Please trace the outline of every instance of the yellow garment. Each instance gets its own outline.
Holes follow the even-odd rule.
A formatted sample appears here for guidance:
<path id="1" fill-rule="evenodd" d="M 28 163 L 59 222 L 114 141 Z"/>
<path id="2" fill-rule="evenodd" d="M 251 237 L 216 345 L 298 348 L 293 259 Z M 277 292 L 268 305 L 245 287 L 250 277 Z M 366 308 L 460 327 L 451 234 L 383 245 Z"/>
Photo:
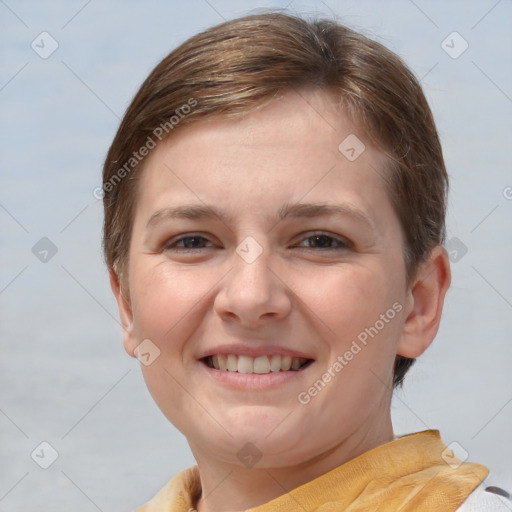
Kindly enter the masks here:
<path id="1" fill-rule="evenodd" d="M 448 459 L 449 464 L 441 457 L 446 448 L 435 429 L 405 436 L 375 448 L 315 479 L 265 504 L 248 510 L 247 512 L 447 512 L 455 511 L 488 474 L 488 468 L 474 463 L 464 463 L 455 469 L 454 459 Z M 137 512 L 194 512 L 195 498 L 201 489 L 198 467 L 194 466 L 176 476 L 147 504 L 137 510 Z"/>

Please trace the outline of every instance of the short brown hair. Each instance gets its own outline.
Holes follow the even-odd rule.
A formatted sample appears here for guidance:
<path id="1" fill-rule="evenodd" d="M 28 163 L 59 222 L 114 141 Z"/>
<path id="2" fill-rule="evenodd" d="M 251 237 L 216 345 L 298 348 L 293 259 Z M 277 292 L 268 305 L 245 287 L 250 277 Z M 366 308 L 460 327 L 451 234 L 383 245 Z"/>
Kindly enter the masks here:
<path id="1" fill-rule="evenodd" d="M 144 82 L 127 110 L 107 155 L 103 170 L 104 236 L 103 245 L 107 266 L 114 269 L 122 281 L 126 271 L 136 198 L 137 176 L 151 143 L 168 136 L 181 126 L 213 117 L 244 115 L 265 104 L 282 92 L 308 87 L 325 89 L 334 94 L 363 135 L 389 158 L 389 171 L 384 175 L 391 200 L 402 226 L 405 241 L 404 254 L 408 282 L 414 276 L 418 266 L 445 237 L 445 216 L 448 181 L 439 140 L 431 111 L 418 81 L 400 58 L 380 44 L 332 20 L 307 20 L 278 11 L 238 18 L 213 27 L 187 40 L 161 61 Z M 397 355 L 395 363 L 394 385 L 400 385 L 414 360 Z"/>

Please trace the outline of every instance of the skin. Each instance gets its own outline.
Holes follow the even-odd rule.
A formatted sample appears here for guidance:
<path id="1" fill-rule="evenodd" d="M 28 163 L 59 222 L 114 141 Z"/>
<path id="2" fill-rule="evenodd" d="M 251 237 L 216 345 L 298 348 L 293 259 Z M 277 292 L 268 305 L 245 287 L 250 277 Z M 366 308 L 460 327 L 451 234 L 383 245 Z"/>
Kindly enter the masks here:
<path id="1" fill-rule="evenodd" d="M 124 290 L 113 270 L 110 281 L 120 309 L 126 351 L 134 357 L 138 345 L 148 338 L 161 354 L 142 370 L 150 392 L 163 413 L 186 436 L 199 466 L 203 491 L 196 506 L 200 512 L 243 510 L 262 504 L 393 438 L 390 414 L 393 368 L 396 354 L 417 358 L 430 344 L 438 329 L 444 297 L 450 282 L 449 260 L 441 247 L 434 249 L 411 283 L 406 282 L 402 230 L 381 177 L 386 171 L 386 158 L 366 141 L 324 90 L 290 92 L 240 120 L 219 119 L 183 127 L 151 152 L 141 173 L 129 256 L 128 277 Z M 300 352 L 314 361 L 287 381 L 260 390 L 255 376 L 250 381 L 239 375 L 242 388 L 214 378 L 197 357 L 217 347 L 236 343 L 248 348 L 269 347 Z M 308 390 L 351 346 L 356 337 L 398 303 L 402 308 L 307 404 L 299 403 L 298 394 Z M 359 212 L 364 221 L 349 214 L 277 219 L 281 207 L 297 203 L 326 203 Z M 159 210 L 186 204 L 215 206 L 231 218 L 177 219 L 161 214 L 148 226 L 148 222 Z M 355 161 L 350 161 L 337 149 L 341 141 L 354 132 L 367 147 Z M 236 250 L 249 235 L 258 243 L 263 252 L 249 264 Z M 237 454 L 248 441 L 261 459 L 251 468 Z M 200 239 L 176 242 L 178 235 L 205 237 Z"/>

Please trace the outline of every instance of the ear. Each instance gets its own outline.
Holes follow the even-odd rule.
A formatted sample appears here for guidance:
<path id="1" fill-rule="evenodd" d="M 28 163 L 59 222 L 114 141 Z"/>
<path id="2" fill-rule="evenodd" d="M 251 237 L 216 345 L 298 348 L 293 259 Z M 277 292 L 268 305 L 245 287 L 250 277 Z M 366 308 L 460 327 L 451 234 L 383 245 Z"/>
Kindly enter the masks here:
<path id="1" fill-rule="evenodd" d="M 110 284 L 118 306 L 121 323 L 123 330 L 123 342 L 125 350 L 130 356 L 135 357 L 135 350 L 137 346 L 137 340 L 134 332 L 133 319 L 133 314 L 131 305 L 129 299 L 125 297 L 125 293 L 120 282 L 119 277 L 114 269 L 112 267 L 109 272 L 110 278 Z"/>
<path id="2" fill-rule="evenodd" d="M 445 297 L 451 281 L 450 263 L 447 252 L 443 247 L 439 246 L 433 249 L 428 259 L 420 265 L 409 291 L 406 303 L 406 313 L 407 317 L 405 322 L 396 354 L 411 358 L 415 358 L 421 355 L 431 344 L 438 331 Z"/>

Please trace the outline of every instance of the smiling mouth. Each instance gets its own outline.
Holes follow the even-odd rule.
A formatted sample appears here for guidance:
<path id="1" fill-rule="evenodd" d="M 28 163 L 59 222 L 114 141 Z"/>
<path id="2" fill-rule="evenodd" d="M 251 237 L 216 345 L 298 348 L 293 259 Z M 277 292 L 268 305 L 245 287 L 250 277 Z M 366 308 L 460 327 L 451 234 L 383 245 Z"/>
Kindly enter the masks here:
<path id="1" fill-rule="evenodd" d="M 268 374 L 273 372 L 296 371 L 303 369 L 310 364 L 313 360 L 299 357 L 283 356 L 276 354 L 269 356 L 265 356 L 253 357 L 244 355 L 226 354 L 215 354 L 217 355 L 208 356 L 201 359 L 202 362 L 212 369 L 223 371 L 235 372 L 245 374 Z"/>

